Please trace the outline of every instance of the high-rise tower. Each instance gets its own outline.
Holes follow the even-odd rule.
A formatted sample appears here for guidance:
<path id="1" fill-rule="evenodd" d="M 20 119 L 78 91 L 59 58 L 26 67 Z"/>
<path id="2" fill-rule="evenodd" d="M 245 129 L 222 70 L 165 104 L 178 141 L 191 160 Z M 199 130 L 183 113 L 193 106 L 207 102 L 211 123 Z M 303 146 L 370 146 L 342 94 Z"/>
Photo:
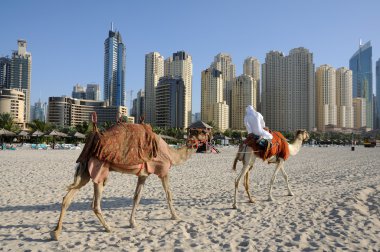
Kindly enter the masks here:
<path id="1" fill-rule="evenodd" d="M 126 56 L 126 48 L 122 41 L 120 33 L 113 30 L 113 26 L 111 26 L 111 30 L 109 31 L 109 35 L 104 44 L 105 51 L 104 56 L 104 99 L 109 106 L 126 106 L 125 83 Z"/>
<path id="2" fill-rule="evenodd" d="M 0 60 L 0 89 L 5 88 L 9 88 L 10 83 L 11 69 L 11 59 L 10 59 L 7 57 L 1 57 Z"/>
<path id="3" fill-rule="evenodd" d="M 214 57 L 214 61 L 211 65 L 211 67 L 213 67 L 218 70 L 222 72 L 223 80 L 223 98 L 229 106 L 230 119 L 229 120 L 229 125 L 231 125 L 231 115 L 232 93 L 232 86 L 235 80 L 236 74 L 235 66 L 232 62 L 232 58 L 229 54 L 225 53 L 220 53 Z"/>
<path id="4" fill-rule="evenodd" d="M 245 130 L 244 119 L 246 108 L 249 104 L 256 108 L 257 107 L 256 98 L 257 97 L 256 93 L 257 89 L 256 84 L 257 86 L 256 80 L 249 75 L 244 74 L 234 79 L 235 80 L 232 87 L 232 97 L 231 112 L 230 116 L 232 117 L 231 123 L 232 121 L 231 128 L 234 129 L 241 130 Z"/>
<path id="5" fill-rule="evenodd" d="M 291 50 L 288 56 L 284 56 L 283 53 L 274 51 L 267 53 L 265 62 L 262 66 L 262 110 L 265 121 L 268 126 L 275 130 L 292 131 L 298 129 L 312 130 L 315 126 L 315 92 L 314 73 L 313 54 L 307 49 L 300 47 Z"/>
<path id="6" fill-rule="evenodd" d="M 369 41 L 363 45 L 360 43 L 359 48 L 351 58 L 349 62 L 349 67 L 352 71 L 353 79 L 353 97 L 360 97 L 365 99 L 366 103 L 366 117 L 366 128 L 373 128 L 373 102 L 372 63 L 372 47 L 370 41 Z"/>
<path id="7" fill-rule="evenodd" d="M 208 122 L 213 121 L 220 131 L 225 131 L 229 126 L 229 107 L 223 99 L 223 79 L 222 72 L 212 67 L 211 67 L 201 72 L 201 118 L 204 122 Z"/>
<path id="8" fill-rule="evenodd" d="M 244 60 L 243 69 L 243 73 L 250 76 L 254 79 L 255 79 L 257 86 L 256 94 L 257 96 L 256 98 L 257 108 L 260 112 L 261 110 L 261 105 L 260 107 L 261 102 L 261 98 L 260 75 L 260 63 L 257 58 L 251 57 L 249 57 Z"/>
<path id="9" fill-rule="evenodd" d="M 156 125 L 160 127 L 171 128 L 187 128 L 184 125 L 186 114 L 184 109 L 185 105 L 186 98 L 185 89 L 186 88 L 182 77 L 171 77 L 165 76 L 160 79 L 158 84 L 156 88 L 156 99 L 155 106 L 157 107 L 156 114 Z"/>
<path id="10" fill-rule="evenodd" d="M 325 131 L 325 126 L 330 125 L 337 126 L 337 118 L 336 95 L 336 70 L 332 67 L 328 65 L 322 65 L 317 68 L 315 75 L 316 95 L 316 119 L 317 129 L 320 131 Z"/>
<path id="11" fill-rule="evenodd" d="M 192 114 L 192 66 L 193 68 L 192 61 L 192 57 L 184 51 L 179 51 L 175 53 L 174 52 L 172 57 L 167 58 L 164 63 L 165 65 L 165 77 L 169 77 L 171 76 L 175 78 L 182 78 L 184 83 L 185 88 L 184 90 L 185 94 L 184 97 L 185 101 L 184 106 L 184 120 L 183 127 L 185 128 L 189 126 L 191 122 Z"/>
<path id="12" fill-rule="evenodd" d="M 353 112 L 352 89 L 352 71 L 344 67 L 336 69 L 336 93 L 337 115 L 337 126 L 343 128 L 353 128 Z"/>
<path id="13" fill-rule="evenodd" d="M 18 50 L 13 52 L 11 62 L 11 79 L 10 83 L 9 88 L 13 89 L 17 89 L 19 91 L 23 92 L 25 95 L 24 119 L 26 123 L 30 121 L 30 101 L 31 79 L 32 55 L 26 51 L 27 43 L 25 40 L 18 40 Z"/>
<path id="14" fill-rule="evenodd" d="M 160 79 L 164 74 L 164 58 L 157 52 L 152 52 L 145 55 L 145 110 L 145 122 L 155 125 L 156 121 L 156 106 L 155 101 L 156 103 L 155 92 L 156 88 Z M 140 116 L 143 116 L 142 110 Z"/>

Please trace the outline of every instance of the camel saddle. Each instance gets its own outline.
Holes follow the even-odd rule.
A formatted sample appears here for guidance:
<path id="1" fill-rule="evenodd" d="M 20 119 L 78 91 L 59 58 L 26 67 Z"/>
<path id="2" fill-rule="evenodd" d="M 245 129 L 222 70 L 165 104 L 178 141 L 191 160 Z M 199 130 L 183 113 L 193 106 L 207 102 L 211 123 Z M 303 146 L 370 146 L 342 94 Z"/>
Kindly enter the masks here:
<path id="1" fill-rule="evenodd" d="M 91 157 L 95 157 L 100 160 L 114 164 L 126 165 L 130 166 L 134 165 L 138 165 L 146 162 L 157 156 L 158 146 L 155 133 L 152 130 L 151 126 L 146 124 L 129 124 L 124 122 L 120 122 L 103 132 L 96 130 L 90 134 L 86 141 L 86 143 L 77 161 L 78 162 L 87 162 Z"/>
<path id="2" fill-rule="evenodd" d="M 273 138 L 270 144 L 268 143 L 265 149 L 263 147 L 259 145 L 257 136 L 253 134 L 249 134 L 245 140 L 244 140 L 243 144 L 245 144 L 252 148 L 254 151 L 260 158 L 264 160 L 264 161 L 273 156 L 277 156 L 277 158 L 281 158 L 285 160 L 286 160 L 290 157 L 289 147 L 288 143 L 285 138 L 280 132 L 276 131 L 268 131 L 272 134 Z"/>

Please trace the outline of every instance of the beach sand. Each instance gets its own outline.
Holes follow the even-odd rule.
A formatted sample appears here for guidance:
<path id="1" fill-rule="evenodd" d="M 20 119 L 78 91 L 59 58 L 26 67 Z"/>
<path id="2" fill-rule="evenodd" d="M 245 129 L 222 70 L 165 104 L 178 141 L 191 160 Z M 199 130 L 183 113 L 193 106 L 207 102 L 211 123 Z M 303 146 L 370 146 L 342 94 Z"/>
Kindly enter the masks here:
<path id="1" fill-rule="evenodd" d="M 106 233 L 91 209 L 93 189 L 90 182 L 77 194 L 64 219 L 63 230 L 59 241 L 52 241 L 50 235 L 58 220 L 62 198 L 66 192 L 66 188 L 73 180 L 75 161 L 81 150 L 30 150 L 0 151 L 0 251 L 89 251 L 93 250 L 116 251 L 303 251 L 334 251 L 346 250 L 353 251 L 380 251 L 380 148 L 366 148 L 357 146 L 354 152 L 348 147 L 303 147 L 298 155 L 290 158 L 285 164 L 294 196 L 288 196 L 285 181 L 280 173 L 277 177 L 273 192 L 275 202 L 268 201 L 269 184 L 275 165 L 268 165 L 261 161 L 256 162 L 256 168 L 251 174 L 251 191 L 258 201 L 249 203 L 242 184 L 239 188 L 238 199 L 238 210 L 232 210 L 234 180 L 238 173 L 231 170 L 237 147 L 223 147 L 220 154 L 196 154 L 186 163 L 170 170 L 170 183 L 173 194 L 174 206 L 182 220 L 176 221 L 170 219 L 170 214 L 160 180 L 154 174 L 149 177 L 143 190 L 142 199 L 136 215 L 137 228 L 129 228 L 129 220 L 137 177 L 113 172 L 103 194 L 102 207 L 105 218 L 113 229 L 113 233 Z M 239 161 L 238 172 L 243 167 Z"/>

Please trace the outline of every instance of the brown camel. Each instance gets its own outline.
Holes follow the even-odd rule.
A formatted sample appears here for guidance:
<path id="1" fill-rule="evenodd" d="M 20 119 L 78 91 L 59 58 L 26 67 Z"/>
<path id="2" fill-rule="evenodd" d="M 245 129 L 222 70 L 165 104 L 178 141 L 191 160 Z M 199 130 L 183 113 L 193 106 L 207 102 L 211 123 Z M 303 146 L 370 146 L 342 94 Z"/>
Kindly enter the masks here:
<path id="1" fill-rule="evenodd" d="M 243 176 L 244 178 L 244 186 L 248 196 L 250 202 L 253 204 L 254 200 L 251 196 L 249 189 L 249 172 L 253 169 L 256 158 L 260 158 L 257 153 L 257 152 L 247 145 L 244 144 L 240 146 L 233 164 L 233 170 L 236 170 L 236 166 L 238 161 L 242 161 L 243 167 L 241 171 L 235 180 L 235 189 L 233 207 L 235 209 L 238 207 L 236 202 L 238 187 L 240 181 Z M 270 185 L 269 194 L 269 200 L 274 201 L 272 194 L 272 188 L 278 172 L 281 170 L 285 180 L 287 184 L 288 194 L 290 196 L 294 196 L 290 188 L 288 180 L 288 176 L 284 169 L 284 158 L 279 157 L 275 155 L 270 157 L 265 161 L 268 161 L 268 164 L 272 163 L 276 163 L 276 168 L 272 177 Z M 309 134 L 304 130 L 298 130 L 295 139 L 292 143 L 288 145 L 290 157 L 296 155 L 299 151 L 302 145 L 303 141 L 308 140 Z"/>
<path id="2" fill-rule="evenodd" d="M 120 123 L 116 126 L 117 131 L 113 130 L 111 138 L 107 138 L 101 149 L 103 156 L 93 150 L 101 146 L 103 133 L 98 133 L 97 128 L 87 141 L 78 162 L 74 178 L 74 182 L 68 187 L 68 191 L 63 199 L 61 211 L 56 229 L 52 233 L 52 238 L 58 240 L 62 230 L 63 219 L 67 209 L 70 205 L 75 194 L 92 179 L 94 187 L 94 193 L 92 207 L 95 214 L 107 232 L 111 231 L 110 226 L 106 223 L 101 210 L 101 200 L 102 194 L 109 172 L 112 171 L 135 175 L 139 176 L 133 200 L 133 206 L 130 218 L 130 223 L 131 227 L 136 227 L 135 214 L 141 198 L 141 193 L 146 179 L 151 173 L 155 173 L 160 177 L 164 189 L 171 214 L 171 219 L 179 219 L 172 204 L 172 194 L 169 185 L 169 168 L 173 165 L 179 165 L 185 161 L 195 152 L 194 145 L 197 145 L 198 139 L 194 136 L 188 140 L 186 145 L 178 150 L 170 147 L 163 139 L 152 132 L 150 126 L 133 124 Z M 128 149 L 114 143 L 109 144 L 109 139 L 118 138 L 127 131 L 127 138 L 115 141 L 125 145 L 125 139 L 135 141 L 139 134 L 133 133 L 132 135 L 130 129 L 139 129 L 142 134 L 140 145 L 134 145 Z M 127 160 L 128 165 L 124 164 L 122 158 L 129 155 L 135 151 L 140 155 L 130 162 Z M 147 139 L 151 139 L 154 144 L 154 148 L 146 148 L 149 144 Z M 110 145 L 116 146 L 117 153 L 106 150 L 110 148 Z M 117 157 L 119 155 L 120 162 L 112 162 L 106 161 Z M 96 142 L 96 137 L 101 140 Z"/>

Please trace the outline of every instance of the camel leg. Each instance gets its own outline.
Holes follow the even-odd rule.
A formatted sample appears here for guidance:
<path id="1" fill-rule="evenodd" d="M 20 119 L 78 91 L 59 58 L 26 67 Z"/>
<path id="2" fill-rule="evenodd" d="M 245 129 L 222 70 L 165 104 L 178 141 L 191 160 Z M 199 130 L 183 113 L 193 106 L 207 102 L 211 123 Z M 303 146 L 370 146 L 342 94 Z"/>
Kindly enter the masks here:
<path id="1" fill-rule="evenodd" d="M 147 177 L 148 176 L 139 176 L 134 196 L 134 199 L 132 211 L 130 219 L 130 226 L 133 227 L 131 228 L 136 227 L 135 218 L 135 213 L 139 204 L 141 197 L 141 192 L 143 188 L 143 186 Z"/>
<path id="2" fill-rule="evenodd" d="M 106 222 L 102 214 L 101 205 L 102 191 L 103 193 L 104 187 L 104 182 L 99 182 L 101 183 L 94 183 L 94 196 L 92 206 L 92 208 L 95 214 L 98 218 L 101 223 L 107 232 L 111 232 L 111 230 L 109 226 Z"/>
<path id="3" fill-rule="evenodd" d="M 83 173 L 79 176 L 81 176 L 81 180 L 80 180 L 79 184 L 72 188 L 70 188 L 66 195 L 64 197 L 62 203 L 60 215 L 57 226 L 56 227 L 52 234 L 53 238 L 57 241 L 62 231 L 62 225 L 64 216 L 73 199 L 75 195 L 79 190 L 79 189 L 85 185 L 89 182 L 90 178 L 87 173 Z"/>
<path id="4" fill-rule="evenodd" d="M 284 160 L 282 159 L 281 158 L 277 165 L 274 173 L 272 177 L 269 191 L 269 199 L 270 201 L 274 201 L 273 197 L 272 196 L 272 191 L 273 185 L 275 181 L 278 171 L 283 167 Z"/>
<path id="5" fill-rule="evenodd" d="M 293 192 L 291 191 L 288 179 L 288 176 L 286 172 L 285 171 L 284 166 L 282 166 L 281 170 L 284 178 L 287 184 L 288 194 L 288 196 L 294 196 Z"/>
<path id="6" fill-rule="evenodd" d="M 253 164 L 249 169 L 244 178 L 244 184 L 249 200 L 250 203 L 254 203 L 255 202 L 255 198 L 254 197 L 252 198 L 250 193 L 249 186 L 249 176 L 251 171 L 253 167 Z"/>
<path id="7" fill-rule="evenodd" d="M 167 200 L 171 214 L 172 215 L 171 219 L 176 220 L 180 219 L 179 218 L 178 215 L 177 215 L 172 203 L 172 194 L 169 185 L 169 175 L 167 175 L 161 178 L 161 179 L 164 190 L 165 191 Z"/>
<path id="8" fill-rule="evenodd" d="M 250 167 L 250 165 L 245 165 L 245 161 L 244 164 L 243 168 L 238 176 L 235 180 L 235 191 L 234 196 L 233 209 L 237 209 L 237 205 L 236 201 L 238 189 L 239 183 L 242 177 L 245 176 L 245 175 L 248 171 Z"/>

